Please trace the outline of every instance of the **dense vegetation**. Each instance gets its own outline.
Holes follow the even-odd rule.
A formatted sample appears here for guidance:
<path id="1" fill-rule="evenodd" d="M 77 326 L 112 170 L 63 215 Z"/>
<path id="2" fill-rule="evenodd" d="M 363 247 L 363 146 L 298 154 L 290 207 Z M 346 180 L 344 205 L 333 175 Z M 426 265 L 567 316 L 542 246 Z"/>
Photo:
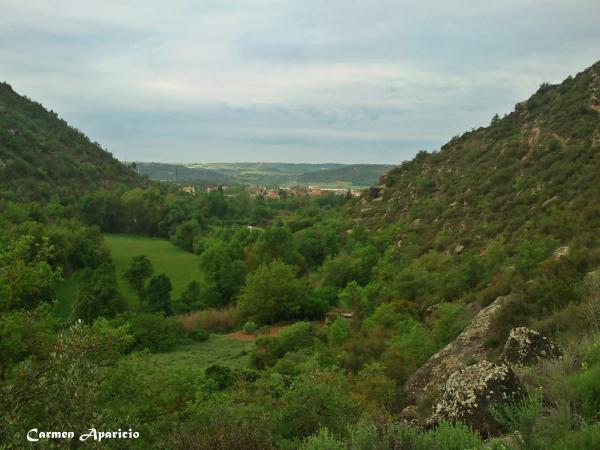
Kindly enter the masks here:
<path id="1" fill-rule="evenodd" d="M 60 199 L 63 203 L 76 194 L 102 187 L 111 188 L 123 184 L 130 186 L 145 184 L 132 170 L 121 164 L 96 143 L 92 143 L 80 132 L 70 126 L 53 112 L 45 110 L 41 105 L 15 93 L 7 83 L 0 83 L 0 198 L 7 198 L 17 201 Z"/>
<path id="2" fill-rule="evenodd" d="M 108 162 L 89 176 L 83 164 L 71 178 L 54 181 L 57 169 L 43 158 L 35 170 L 48 170 L 53 176 L 34 178 L 33 165 L 3 181 L 0 203 L 0 409 L 2 416 L 0 439 L 9 448 L 22 448 L 26 430 L 136 429 L 141 440 L 126 442 L 132 448 L 231 449 L 347 449 L 594 448 L 600 439 L 597 419 L 600 406 L 599 307 L 600 298 L 598 233 L 600 217 L 600 63 L 557 86 L 546 86 L 504 118 L 494 117 L 490 126 L 463 134 L 433 154 L 423 153 L 389 173 L 360 199 L 332 196 L 312 198 L 301 196 L 272 200 L 239 191 L 214 190 L 194 196 L 140 179 L 81 137 L 92 158 Z M 486 342 L 489 360 L 495 360 L 512 326 L 529 325 L 559 340 L 565 349 L 564 359 L 539 364 L 519 373 L 530 392 L 521 401 L 499 406 L 496 412 L 510 438 L 488 440 L 461 423 L 442 423 L 427 431 L 398 420 L 407 403 L 405 382 L 429 357 L 452 340 L 479 309 L 508 292 L 513 294 Z M 183 287 L 136 247 L 123 255 L 132 238 L 110 235 L 108 243 L 120 245 L 121 253 L 109 249 L 103 233 L 125 233 L 168 239 L 198 262 L 198 275 Z M 20 121 L 33 123 L 36 115 L 64 124 L 40 107 L 18 96 Z M 56 301 L 56 288 L 67 278 L 77 280 L 73 300 L 66 305 Z M 16 142 L 10 157 L 1 156 L 6 168 L 41 143 L 37 134 L 37 145 Z M 419 414 L 427 416 L 434 398 L 417 405 Z M 219 333 L 243 334 L 243 344 Z M 105 441 L 105 446 L 119 448 L 123 442 Z M 7 99 L 0 114 L 12 113 Z M 50 143 L 59 138 L 45 128 Z M 30 198 L 19 187 L 29 184 Z"/>
<path id="3" fill-rule="evenodd" d="M 317 171 L 306 172 L 301 174 L 297 177 L 298 181 L 303 182 L 308 182 L 317 184 L 330 183 L 334 183 L 338 181 L 346 181 L 358 186 L 372 186 L 384 173 L 393 168 L 393 166 L 378 165 L 372 164 L 356 164 L 333 169 L 328 169 Z"/>

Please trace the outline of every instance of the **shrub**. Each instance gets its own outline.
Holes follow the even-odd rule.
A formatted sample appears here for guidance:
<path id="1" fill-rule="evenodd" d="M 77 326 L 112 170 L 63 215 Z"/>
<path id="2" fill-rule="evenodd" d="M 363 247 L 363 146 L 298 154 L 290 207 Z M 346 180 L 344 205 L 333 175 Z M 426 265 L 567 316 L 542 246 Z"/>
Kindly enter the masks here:
<path id="1" fill-rule="evenodd" d="M 543 407 L 541 392 L 531 392 L 524 399 L 517 401 L 490 408 L 493 417 L 508 430 L 513 433 L 528 447 L 533 444 L 534 434 L 534 428 L 536 421 L 540 415 Z"/>
<path id="2" fill-rule="evenodd" d="M 416 448 L 426 450 L 452 450 L 479 449 L 483 449 L 483 443 L 479 435 L 469 427 L 460 423 L 454 423 L 442 422 L 433 430 L 428 433 L 419 435 L 417 442 Z"/>
<path id="3" fill-rule="evenodd" d="M 258 327 L 256 323 L 251 321 L 247 322 L 246 322 L 242 328 L 243 331 L 247 333 L 251 334 L 255 333 L 258 329 Z"/>
<path id="4" fill-rule="evenodd" d="M 248 405 L 235 402 L 233 396 L 222 393 L 207 399 L 201 398 L 188 406 L 185 417 L 189 417 L 178 430 L 174 431 L 172 448 L 183 450 L 210 450 L 217 449 L 240 450 L 268 450 L 273 449 L 272 428 L 268 415 L 259 408 L 252 404 Z"/>
<path id="5" fill-rule="evenodd" d="M 332 434 L 331 434 L 327 428 L 321 428 L 318 433 L 307 438 L 304 441 L 299 450 L 345 450 L 345 446 L 343 442 L 339 440 Z"/>
<path id="6" fill-rule="evenodd" d="M 228 367 L 222 365 L 214 364 L 205 369 L 205 373 L 206 377 L 214 381 L 216 384 L 219 390 L 223 390 L 233 385 L 234 381 L 235 381 L 233 371 Z"/>
<path id="7" fill-rule="evenodd" d="M 268 367 L 274 365 L 277 359 L 283 357 L 286 353 L 312 346 L 315 341 L 312 324 L 307 322 L 298 322 L 283 329 L 279 337 L 260 337 L 256 342 L 256 350 L 253 356 L 254 365 L 260 368 Z"/>
<path id="8" fill-rule="evenodd" d="M 431 333 L 439 347 L 443 346 L 447 344 L 458 335 L 469 322 L 464 305 L 457 303 L 441 303 L 437 310 L 437 317 L 433 322 L 431 328 Z"/>
<path id="9" fill-rule="evenodd" d="M 183 331 L 181 325 L 176 319 L 166 317 L 161 313 L 139 313 L 126 316 L 120 316 L 112 320 L 110 324 L 117 325 L 129 324 L 129 332 L 134 338 L 132 349 L 137 350 L 147 349 L 153 352 L 159 352 L 172 350 L 181 340 L 183 336 Z"/>
<path id="10" fill-rule="evenodd" d="M 582 371 L 572 376 L 570 380 L 570 383 L 578 400 L 578 407 L 579 411 L 585 418 L 590 419 L 600 412 L 600 364 L 595 364 L 590 366 L 584 361 L 582 365 Z"/>
<path id="11" fill-rule="evenodd" d="M 344 375 L 339 372 L 316 371 L 312 373 L 301 375 L 295 379 L 292 385 L 283 395 L 281 399 L 282 408 L 278 417 L 276 428 L 278 434 L 286 438 L 307 437 L 317 432 L 321 427 L 326 427 L 334 433 L 341 433 L 355 420 L 356 406 L 349 392 L 349 387 Z"/>
<path id="12" fill-rule="evenodd" d="M 202 329 L 198 329 L 189 334 L 192 338 L 192 339 L 198 342 L 203 342 L 209 339 L 210 335 L 208 332 Z"/>
<path id="13" fill-rule="evenodd" d="M 327 337 L 330 344 L 335 345 L 339 345 L 349 339 L 351 335 L 351 326 L 348 319 L 341 317 L 337 317 L 333 323 L 329 326 L 328 331 Z"/>

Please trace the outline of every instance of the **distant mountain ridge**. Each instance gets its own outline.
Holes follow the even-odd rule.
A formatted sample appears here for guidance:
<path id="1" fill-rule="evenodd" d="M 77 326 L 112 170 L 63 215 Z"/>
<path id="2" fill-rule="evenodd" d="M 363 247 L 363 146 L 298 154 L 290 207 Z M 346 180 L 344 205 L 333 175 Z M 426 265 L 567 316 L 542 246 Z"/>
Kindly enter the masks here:
<path id="1" fill-rule="evenodd" d="M 0 197 L 22 200 L 49 199 L 60 192 L 72 194 L 86 192 L 100 187 L 109 188 L 119 184 L 131 186 L 141 185 L 145 183 L 135 172 L 121 163 L 97 143 L 93 143 L 82 133 L 69 125 L 52 111 L 48 111 L 41 105 L 17 93 L 6 83 L 0 83 Z"/>
<path id="2" fill-rule="evenodd" d="M 296 163 L 202 163 L 176 164 L 148 162 L 136 162 L 139 173 L 145 175 L 154 180 L 174 182 L 189 182 L 211 184 L 219 183 L 272 185 L 315 184 L 325 184 L 330 185 L 343 184 L 362 187 L 373 185 L 383 174 L 394 166 L 390 165 L 369 164 L 361 164 L 349 165 L 337 163 L 322 163 L 318 164 Z"/>

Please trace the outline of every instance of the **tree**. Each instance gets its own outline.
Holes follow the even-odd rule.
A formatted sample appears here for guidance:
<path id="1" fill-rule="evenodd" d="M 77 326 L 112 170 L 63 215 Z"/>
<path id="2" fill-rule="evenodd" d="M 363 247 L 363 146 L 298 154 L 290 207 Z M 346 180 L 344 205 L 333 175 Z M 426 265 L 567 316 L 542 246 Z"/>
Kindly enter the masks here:
<path id="1" fill-rule="evenodd" d="M 238 302 L 238 313 L 244 321 L 253 321 L 259 323 L 273 323 L 280 320 L 290 319 L 296 317 L 308 296 L 308 289 L 301 280 L 296 278 L 293 268 L 280 261 L 276 260 L 268 264 L 261 265 L 254 273 L 247 276 L 246 284 L 242 290 Z"/>
<path id="2" fill-rule="evenodd" d="M 87 323 L 91 323 L 99 317 L 113 318 L 116 314 L 125 311 L 125 304 L 118 288 L 114 267 L 110 264 L 104 264 L 96 269 L 85 269 L 79 273 L 79 290 L 74 308 L 74 313 L 75 317 Z"/>
<path id="3" fill-rule="evenodd" d="M 330 325 L 327 333 L 328 341 L 333 345 L 340 345 L 351 337 L 352 331 L 351 326 L 347 318 L 337 317 L 335 321 Z"/>
<path id="4" fill-rule="evenodd" d="M 34 307 L 42 301 L 50 298 L 55 281 L 60 280 L 61 268 L 54 269 L 49 262 L 53 256 L 54 248 L 49 242 L 47 238 L 43 238 L 41 244 L 31 235 L 23 235 L 4 249 L 0 249 L 0 308 L 5 312 L 15 308 L 28 307 Z"/>
<path id="5" fill-rule="evenodd" d="M 132 290 L 138 295 L 140 310 L 142 309 L 142 303 L 145 291 L 146 280 L 152 276 L 154 270 L 150 261 L 145 255 L 140 255 L 132 258 L 131 262 L 123 272 L 123 277 Z"/>
<path id="6" fill-rule="evenodd" d="M 192 219 L 185 221 L 178 226 L 175 232 L 171 237 L 172 242 L 176 245 L 188 251 L 192 251 L 193 247 L 194 240 L 197 235 L 201 234 L 202 230 L 201 226 L 196 219 Z"/>
<path id="7" fill-rule="evenodd" d="M 166 274 L 161 274 L 152 278 L 148 284 L 146 295 L 149 310 L 152 312 L 162 312 L 166 315 L 172 314 L 172 306 L 171 299 L 172 285 L 170 280 Z"/>
<path id="8" fill-rule="evenodd" d="M 204 300 L 208 306 L 215 307 L 222 307 L 231 303 L 238 294 L 244 281 L 245 271 L 243 263 L 237 256 L 230 245 L 222 241 L 216 241 L 203 252 L 200 258 L 201 266 L 206 274 L 207 288 L 204 294 Z"/>
<path id="9" fill-rule="evenodd" d="M 191 281 L 187 286 L 181 296 L 179 300 L 179 306 L 180 312 L 190 312 L 190 311 L 202 309 L 206 306 L 203 301 L 202 294 L 203 294 L 200 283 L 197 281 Z"/>
<path id="10" fill-rule="evenodd" d="M 115 365 L 125 349 L 130 345 L 132 338 L 127 333 L 126 327 L 112 328 L 103 320 L 99 320 L 91 327 L 78 323 L 60 333 L 56 339 L 51 351 L 20 363 L 0 387 L 0 414 L 3 419 L 2 438 L 14 439 L 12 448 L 22 448 L 23 437 L 22 431 L 35 426 L 42 430 L 86 430 L 92 423 L 100 429 L 110 429 L 117 426 L 118 419 L 110 416 L 110 412 L 101 406 L 92 409 L 91 405 L 98 405 L 104 393 L 102 383 L 111 369 Z"/>

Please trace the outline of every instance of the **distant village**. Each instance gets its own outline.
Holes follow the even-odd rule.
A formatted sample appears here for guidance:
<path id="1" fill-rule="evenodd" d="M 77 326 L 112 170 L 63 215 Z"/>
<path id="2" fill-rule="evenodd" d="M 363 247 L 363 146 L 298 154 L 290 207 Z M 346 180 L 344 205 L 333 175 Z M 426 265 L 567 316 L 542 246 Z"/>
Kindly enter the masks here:
<path id="1" fill-rule="evenodd" d="M 275 199 L 284 198 L 292 196 L 306 196 L 315 197 L 329 195 L 331 194 L 345 196 L 350 195 L 356 197 L 361 197 L 361 192 L 357 190 L 342 188 L 325 188 L 318 186 L 296 186 L 292 187 L 284 186 L 280 186 L 276 188 L 257 185 L 252 186 L 246 186 L 246 191 L 253 196 L 262 196 L 266 198 Z M 191 195 L 196 195 L 197 188 L 193 185 L 181 186 L 180 190 Z M 225 192 L 231 188 L 227 185 L 220 185 L 216 186 L 209 186 L 204 189 L 205 193 L 216 189 L 220 189 Z"/>

